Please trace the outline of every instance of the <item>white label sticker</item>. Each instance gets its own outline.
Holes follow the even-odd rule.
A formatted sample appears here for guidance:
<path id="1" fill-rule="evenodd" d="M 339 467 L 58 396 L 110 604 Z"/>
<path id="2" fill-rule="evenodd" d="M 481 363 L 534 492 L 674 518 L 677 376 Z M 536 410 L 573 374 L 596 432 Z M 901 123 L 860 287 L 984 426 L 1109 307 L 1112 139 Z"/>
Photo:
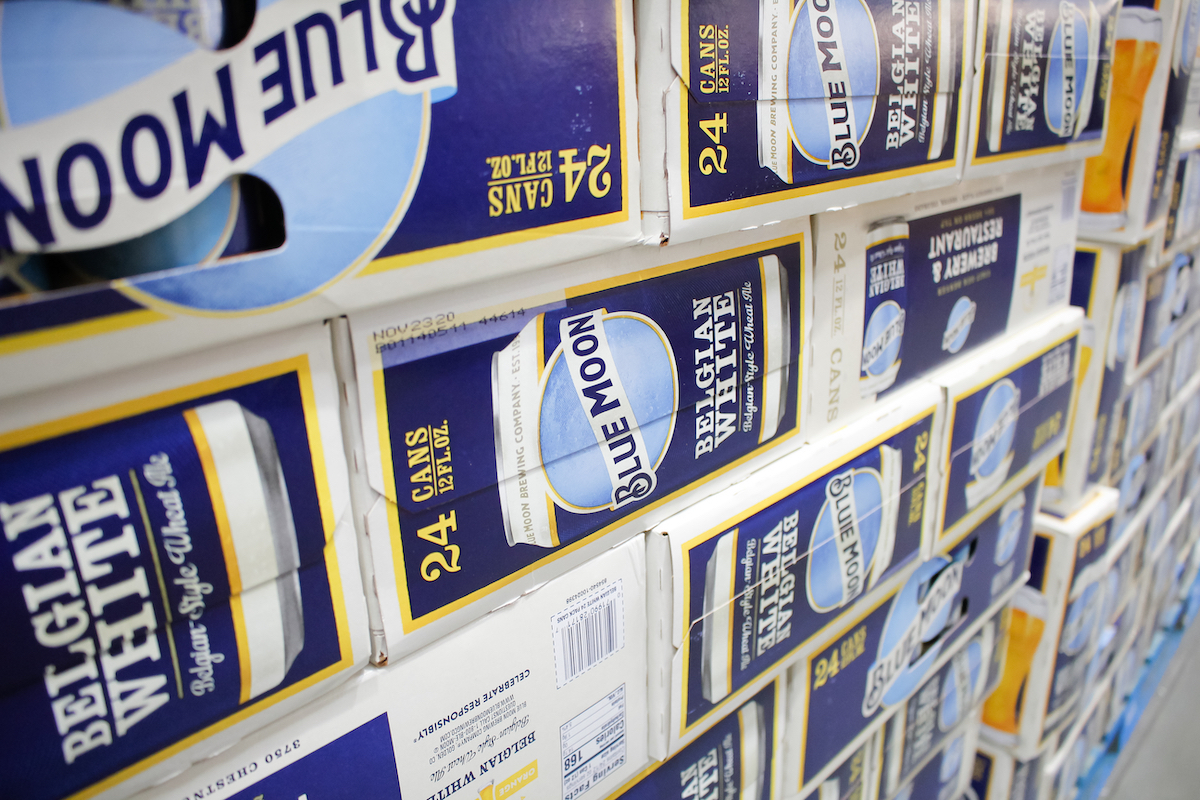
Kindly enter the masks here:
<path id="1" fill-rule="evenodd" d="M 560 730 L 563 773 L 563 800 L 575 800 L 626 763 L 625 728 L 625 686 L 622 684 L 598 702 L 561 726 Z"/>
<path id="2" fill-rule="evenodd" d="M 622 580 L 604 581 L 570 598 L 566 608 L 551 618 L 551 629 L 555 658 L 556 687 L 561 689 L 565 685 L 624 647 L 624 609 Z"/>

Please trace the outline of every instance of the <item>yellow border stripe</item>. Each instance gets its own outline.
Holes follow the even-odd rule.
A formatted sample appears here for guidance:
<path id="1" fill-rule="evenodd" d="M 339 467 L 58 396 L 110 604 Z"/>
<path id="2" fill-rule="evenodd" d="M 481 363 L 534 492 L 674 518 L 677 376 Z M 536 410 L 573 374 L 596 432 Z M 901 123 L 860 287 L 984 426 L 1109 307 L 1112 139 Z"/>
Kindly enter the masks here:
<path id="1" fill-rule="evenodd" d="M 45 347 L 170 319 L 168 315 L 147 309 L 110 315 L 95 319 L 55 326 L 50 328 L 14 334 L 0 339 L 0 355 L 8 355 L 27 350 Z"/>
<path id="2" fill-rule="evenodd" d="M 227 511 L 224 503 L 218 475 L 209 444 L 202 426 L 194 409 L 186 409 L 183 414 L 194 441 L 208 488 L 228 576 L 231 595 L 239 595 L 243 590 L 238 562 Z"/>
<path id="3" fill-rule="evenodd" d="M 250 699 L 251 677 L 250 657 L 243 604 L 240 594 L 234 594 L 229 598 L 231 616 L 234 628 L 241 685 L 239 693 L 239 704 L 245 704 Z"/>

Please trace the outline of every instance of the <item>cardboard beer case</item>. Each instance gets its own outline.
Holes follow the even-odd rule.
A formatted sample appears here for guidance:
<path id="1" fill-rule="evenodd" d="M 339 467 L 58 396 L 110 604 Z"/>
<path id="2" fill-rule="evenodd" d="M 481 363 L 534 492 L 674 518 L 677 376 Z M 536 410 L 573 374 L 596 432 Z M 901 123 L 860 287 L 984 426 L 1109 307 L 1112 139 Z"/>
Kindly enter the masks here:
<path id="1" fill-rule="evenodd" d="M 227 347 L 3 401 L 0 444 L 0 523 L 6 555 L 0 593 L 9 658 L 0 690 L 4 771 L 9 791 L 27 798 L 123 797 L 172 775 L 325 693 L 363 667 L 371 653 L 360 561 L 351 511 L 329 332 L 318 324 Z"/>
<path id="2" fill-rule="evenodd" d="M 667 519 L 649 533 L 648 551 L 651 618 L 651 738 L 652 753 L 673 753 L 783 670 L 792 659 L 845 628 L 844 621 L 862 605 L 896 591 L 916 566 L 927 534 L 928 468 L 937 446 L 933 433 L 939 393 L 928 385 L 897 396 L 885 412 L 770 463 L 726 491 L 714 495 Z"/>
<path id="3" fill-rule="evenodd" d="M 956 540 L 961 533 L 995 510 L 1014 487 L 1025 484 L 1065 448 L 1079 352 L 1079 329 L 1083 317 L 1079 309 L 1070 308 L 978 350 L 971 357 L 939 373 L 935 380 L 946 394 L 946 413 L 942 420 L 943 460 L 935 466 L 940 473 L 939 493 L 932 513 L 937 520 L 935 548 Z"/>
<path id="4" fill-rule="evenodd" d="M 1163 231 L 1163 250 L 1165 255 L 1173 255 L 1178 251 L 1195 249 L 1200 231 L 1200 150 L 1188 149 L 1180 152 L 1176 160 L 1175 175 L 1169 207 Z M 1200 80 L 1191 84 L 1200 100 Z"/>
<path id="5" fill-rule="evenodd" d="M 984 735 L 1026 760 L 1034 758 L 1048 736 L 1074 718 L 1103 609 L 1106 557 L 1112 536 L 1111 525 L 1117 499 L 1115 491 L 1097 486 L 1082 507 L 1066 518 L 1042 514 L 1037 515 L 1029 582 L 1014 596 L 1006 660 L 999 686 L 984 703 Z"/>
<path id="6" fill-rule="evenodd" d="M 397 800 L 402 797 L 557 797 L 589 800 L 607 797 L 647 766 L 645 708 L 644 536 L 637 536 L 414 655 L 381 668 L 367 670 L 344 687 L 294 713 L 231 750 L 148 792 L 141 797 L 211 797 L 217 800 L 281 796 L 368 796 Z M 741 753 L 749 758 L 762 739 L 750 739 Z M 772 697 L 764 696 L 768 715 Z"/>
<path id="7" fill-rule="evenodd" d="M 1103 345 L 1103 370 L 1096 413 L 1096 420 L 1087 471 L 1087 483 L 1109 484 L 1117 478 L 1111 474 L 1110 453 L 1116 442 L 1123 441 L 1125 425 L 1117 407 L 1127 392 L 1127 376 L 1133 378 L 1142 310 L 1141 281 L 1143 263 L 1156 259 L 1157 240 L 1152 237 L 1132 246 L 1087 242 L 1085 247 L 1099 249 L 1103 257 L 1106 252 L 1119 259 L 1116 295 L 1113 302 L 1112 319 Z"/>
<path id="8" fill-rule="evenodd" d="M 1172 346 L 1178 335 L 1187 327 L 1187 319 L 1200 303 L 1200 281 L 1194 278 L 1195 269 L 1191 252 L 1180 252 L 1171 257 L 1160 257 L 1156 263 L 1144 262 L 1141 292 L 1143 307 L 1138 337 L 1137 358 L 1134 362 L 1139 372 L 1163 350 Z"/>
<path id="9" fill-rule="evenodd" d="M 591 557 L 622 537 L 643 531 L 672 514 L 750 474 L 761 454 L 786 452 L 800 444 L 797 429 L 808 313 L 803 266 L 808 257 L 807 219 L 773 227 L 773 240 L 757 232 L 675 248 L 632 248 L 618 255 L 445 294 L 429 304 L 403 304 L 351 315 L 344 358 L 352 358 L 363 441 L 365 517 L 389 652 L 407 654 Z M 446 330 L 412 335 L 405 325 L 421 312 L 454 320 Z"/>
<path id="10" fill-rule="evenodd" d="M 0 304 L 0 360 L 9 378 L 0 392 L 11 394 L 322 319 L 355 309 L 629 247 L 641 239 L 632 5 L 628 0 L 561 3 L 547 16 L 535 4 L 479 5 L 466 0 L 406 0 L 400 3 L 324 0 L 260 3 L 245 38 L 213 51 L 121 4 L 34 0 L 4 5 L 2 70 L 6 111 L 0 146 L 0 247 L 49 272 L 52 290 Z M 525 36 L 533 16 L 539 35 Z"/>
<path id="11" fill-rule="evenodd" d="M 986 735 L 981 735 L 977 741 L 971 780 L 971 789 L 976 800 L 1044 800 L 1041 793 L 1044 768 L 1054 753 L 1058 737 L 1052 734 L 1039 750 L 1028 758 L 1020 757 L 990 741 Z"/>
<path id="12" fill-rule="evenodd" d="M 1068 514 L 1083 499 L 1092 469 L 1092 461 L 1101 459 L 1104 448 L 1096 440 L 1102 439 L 1117 398 L 1111 392 L 1105 398 L 1106 349 L 1109 343 L 1116 313 L 1118 286 L 1123 255 L 1118 246 L 1079 242 L 1075 249 L 1071 288 L 1071 304 L 1084 310 L 1085 317 L 1080 331 L 1077 386 L 1068 420 L 1069 429 L 1066 447 L 1063 454 L 1050 462 L 1042 502 L 1048 509 Z"/>
<path id="13" fill-rule="evenodd" d="M 998 682 L 1004 660 L 1004 642 L 1007 624 L 1005 614 L 995 616 L 934 675 L 923 684 L 895 715 L 888 719 L 881 734 L 884 743 L 882 796 L 891 797 L 943 746 L 964 732 L 969 725 L 979 729 L 982 702 Z"/>
<path id="14" fill-rule="evenodd" d="M 783 795 L 790 800 L 879 800 L 881 739 L 878 732 L 847 755 L 820 783 L 799 794 L 792 793 Z"/>
<path id="15" fill-rule="evenodd" d="M 1112 424 L 1107 483 L 1123 491 L 1121 513 L 1128 513 L 1137 505 L 1146 491 L 1153 488 L 1157 479 L 1170 467 L 1177 435 L 1173 429 L 1179 425 L 1179 407 L 1170 407 L 1166 401 L 1169 372 L 1166 362 L 1160 359 L 1125 393 L 1115 412 Z M 1148 469 L 1147 475 L 1139 474 Z"/>
<path id="16" fill-rule="evenodd" d="M 781 675 L 757 694 L 669 759 L 654 763 L 608 797 L 635 800 L 657 800 L 676 796 L 681 800 L 700 798 L 763 800 L 780 797 L 780 784 L 783 726 L 786 711 L 785 676 Z"/>
<path id="17" fill-rule="evenodd" d="M 638 21 L 641 156 L 646 165 L 643 188 L 647 239 L 679 242 L 955 183 L 960 175 L 970 91 L 971 44 L 974 40 L 974 4 L 948 1 L 901 5 L 875 0 L 793 3 L 782 0 L 675 0 L 641 6 Z"/>
<path id="18" fill-rule="evenodd" d="M 1177 596 L 1183 571 L 1181 560 L 1185 561 L 1188 553 L 1184 546 L 1188 539 L 1187 533 L 1191 507 L 1191 498 L 1185 498 L 1173 514 L 1161 540 L 1153 543 L 1153 549 L 1148 549 L 1144 559 L 1143 579 L 1146 583 L 1146 617 L 1149 625 L 1156 629 L 1161 627 L 1160 618 L 1163 612 Z"/>
<path id="19" fill-rule="evenodd" d="M 1168 400 L 1173 405 L 1179 404 L 1181 398 L 1189 387 L 1189 383 L 1196 374 L 1197 361 L 1200 354 L 1200 315 L 1191 314 L 1183 320 L 1177 333 L 1169 355 L 1163 358 L 1169 358 Z M 1186 437 L 1179 441 L 1189 441 Z"/>
<path id="20" fill-rule="evenodd" d="M 1110 120 L 1101 154 L 1087 159 L 1082 190 L 1080 232 L 1089 238 L 1132 244 L 1163 225 L 1169 207 L 1176 161 L 1177 133 L 1186 100 L 1200 17 L 1200 9 L 1194 0 L 1169 0 L 1157 3 L 1145 0 L 1123 3 L 1116 22 L 1108 105 Z"/>
<path id="21" fill-rule="evenodd" d="M 1036 0 L 984 0 L 979 3 L 974 81 L 965 177 L 1000 174 L 1015 169 L 1034 168 L 1101 153 L 1108 124 L 1111 70 L 1120 4 L 1111 0 L 1053 3 Z"/>
<path id="22" fill-rule="evenodd" d="M 1118 505 L 1113 524 L 1114 532 L 1119 535 L 1126 527 L 1133 524 L 1139 514 L 1146 512 L 1157 504 L 1167 508 L 1166 504 L 1160 502 L 1169 486 L 1171 471 L 1168 466 L 1176 435 L 1175 419 L 1169 419 L 1152 441 L 1131 457 L 1116 487 L 1119 492 Z M 1153 513 L 1162 518 L 1164 526 L 1168 515 L 1162 508 Z M 1177 500 L 1180 493 L 1177 485 L 1174 495 Z"/>
<path id="23" fill-rule="evenodd" d="M 880 798 L 886 797 L 892 800 L 953 800 L 964 796 L 969 789 L 974 767 L 974 756 L 980 733 L 979 712 L 977 708 L 946 743 L 914 773 L 911 778 L 889 796 L 880 791 Z"/>
<path id="24" fill-rule="evenodd" d="M 852 609 L 852 619 L 840 625 L 838 634 L 802 656 L 791 668 L 788 723 L 785 740 L 787 759 L 786 785 L 793 791 L 801 791 L 824 780 L 825 773 L 896 714 L 905 712 L 919 688 L 938 674 L 975 636 L 989 626 L 1025 581 L 1032 534 L 1032 517 L 1040 480 L 1040 475 L 1015 496 L 1029 504 L 1012 519 L 997 513 L 953 546 L 905 573 L 905 581 L 877 599 L 868 597 Z M 994 629 L 979 641 L 980 664 L 989 664 L 995 639 Z M 891 767 L 889 774 L 898 780 L 900 767 Z"/>
<path id="25" fill-rule="evenodd" d="M 1097 757 L 1099 745 L 1107 729 L 1107 711 L 1111 681 L 1099 685 L 1075 724 L 1060 737 L 1057 750 L 1044 766 L 1041 797 L 1051 800 L 1074 800 L 1078 795 L 1078 782 L 1089 770 Z"/>
<path id="26" fill-rule="evenodd" d="M 952 187 L 821 214 L 814 218 L 812 364 L 805 432 L 807 441 L 849 422 L 875 402 L 945 364 L 963 360 L 979 346 L 1006 333 L 1016 332 L 1069 303 L 1080 166 L 1074 163 L 1036 171 L 962 183 Z"/>

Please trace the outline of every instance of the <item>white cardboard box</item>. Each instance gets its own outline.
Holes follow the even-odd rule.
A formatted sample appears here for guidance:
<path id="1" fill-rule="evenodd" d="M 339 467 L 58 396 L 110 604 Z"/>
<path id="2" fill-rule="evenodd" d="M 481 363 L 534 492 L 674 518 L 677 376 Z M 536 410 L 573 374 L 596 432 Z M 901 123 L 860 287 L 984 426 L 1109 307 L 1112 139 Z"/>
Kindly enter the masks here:
<path id="1" fill-rule="evenodd" d="M 534 796 L 598 800 L 624 784 L 649 763 L 646 750 L 645 693 L 644 537 L 637 536 L 414 655 L 382 669 L 370 669 L 342 689 L 288 717 L 238 747 L 147 793 L 145 797 L 191 796 L 198 791 L 217 800 L 254 787 L 255 793 L 328 796 L 504 798 L 528 793 Z"/>
<path id="2" fill-rule="evenodd" d="M 880 398 L 950 362 L 962 361 L 980 345 L 1006 333 L 1016 332 L 1068 304 L 1081 169 L 1078 162 L 1033 171 L 962 183 L 955 186 L 817 215 L 814 219 L 812 366 L 805 427 L 806 441 L 854 419 Z"/>

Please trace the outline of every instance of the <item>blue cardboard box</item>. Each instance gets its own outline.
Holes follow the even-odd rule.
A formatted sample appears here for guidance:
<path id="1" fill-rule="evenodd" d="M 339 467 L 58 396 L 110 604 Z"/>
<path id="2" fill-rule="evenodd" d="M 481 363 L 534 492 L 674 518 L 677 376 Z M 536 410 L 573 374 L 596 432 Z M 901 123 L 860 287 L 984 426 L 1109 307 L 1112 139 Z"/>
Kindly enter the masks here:
<path id="1" fill-rule="evenodd" d="M 987 0 L 979 3 L 971 131 L 964 174 L 968 177 L 999 174 L 1014 168 L 1038 167 L 1098 154 L 1103 146 L 1109 112 L 1109 85 L 1120 3 L 1112 0 L 1058 3 L 1035 0 Z"/>
<path id="2" fill-rule="evenodd" d="M 911 572 L 928 529 L 926 510 L 938 393 L 931 386 L 896 398 L 886 413 L 774 461 L 730 489 L 710 497 L 661 523 L 649 533 L 650 612 L 658 621 L 651 646 L 652 681 L 652 753 L 675 751 L 787 667 L 791 661 L 845 628 L 845 620 L 862 606 L 894 592 Z"/>
<path id="3" fill-rule="evenodd" d="M 944 387 L 948 402 L 943 431 L 944 446 L 936 513 L 940 528 L 934 544 L 955 540 L 960 532 L 991 512 L 1013 486 L 1021 485 L 1065 448 L 1078 361 L 1079 310 L 1071 308 L 976 352 L 970 359 L 939 374 L 935 381 Z"/>
<path id="4" fill-rule="evenodd" d="M 0 133 L 1 249 L 25 253 L 55 269 L 54 287 L 74 283 L 80 272 L 103 280 L 19 299 L 0 307 L 0 349 L 9 375 L 5 393 L 192 350 L 474 280 L 560 263 L 633 245 L 640 233 L 631 3 L 625 0 L 492 5 L 463 0 L 260 2 L 244 39 L 217 51 L 117 4 L 34 0 L 7 4 L 2 25 L 5 125 Z M 250 183 L 264 188 L 262 205 L 247 206 Z M 180 268 L 165 274 L 141 274 L 162 267 Z"/>
<path id="5" fill-rule="evenodd" d="M 639 10 L 639 82 L 642 158 L 665 169 L 645 170 L 644 190 L 648 235 L 676 242 L 950 184 L 958 181 L 965 138 L 974 27 L 974 3 L 944 2 L 894 4 L 877 0 L 792 3 L 781 0 L 675 0 Z"/>
<path id="6" fill-rule="evenodd" d="M 808 257 L 807 219 L 772 228 L 773 239 L 757 232 L 678 248 L 637 248 L 617 258 L 600 258 L 446 295 L 426 310 L 443 320 L 427 326 L 404 304 L 351 315 L 349 321 L 365 448 L 365 476 L 374 498 L 366 513 L 387 637 L 394 652 L 409 652 L 600 552 L 617 538 L 639 532 L 754 470 L 756 456 L 796 447 L 808 313 L 803 267 Z"/>
<path id="7" fill-rule="evenodd" d="M 1015 496 L 1024 496 L 1025 504 L 1015 503 L 1007 516 L 999 512 L 985 521 L 953 547 L 905 572 L 903 583 L 894 585 L 887 593 L 857 604 L 835 634 L 801 657 L 791 668 L 787 747 L 788 771 L 785 784 L 793 791 L 802 791 L 823 779 L 824 771 L 875 731 L 883 729 L 888 720 L 908 707 L 921 686 L 930 680 L 998 614 L 1025 579 L 1032 534 L 1032 522 L 1040 478 L 1036 478 Z M 989 643 L 981 662 L 985 673 L 992 654 Z"/>
<path id="8" fill-rule="evenodd" d="M 2 765 L 10 792 L 30 799 L 132 794 L 226 747 L 339 684 L 364 666 L 369 655 L 367 617 L 342 444 L 329 334 L 323 325 L 312 326 L 171 362 L 4 402 L 0 450 L 0 523 L 5 533 L 0 598 L 8 647 L 0 692 Z"/>

